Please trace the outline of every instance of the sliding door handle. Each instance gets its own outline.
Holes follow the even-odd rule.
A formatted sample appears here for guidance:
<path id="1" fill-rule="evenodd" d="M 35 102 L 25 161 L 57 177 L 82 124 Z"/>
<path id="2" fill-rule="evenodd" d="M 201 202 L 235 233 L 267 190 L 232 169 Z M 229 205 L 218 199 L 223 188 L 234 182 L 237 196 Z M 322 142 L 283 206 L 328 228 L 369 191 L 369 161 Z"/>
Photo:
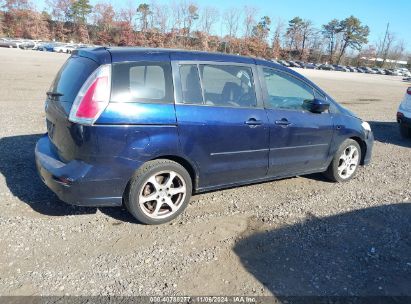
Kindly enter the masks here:
<path id="1" fill-rule="evenodd" d="M 291 125 L 291 121 L 290 123 L 287 119 L 283 119 L 279 120 L 276 120 L 275 123 L 277 125 L 283 126 L 287 126 Z"/>
<path id="2" fill-rule="evenodd" d="M 250 118 L 249 120 L 245 121 L 245 125 L 246 124 L 251 127 L 255 127 L 261 125 L 262 125 L 262 121 L 260 120 L 258 120 L 254 118 Z"/>

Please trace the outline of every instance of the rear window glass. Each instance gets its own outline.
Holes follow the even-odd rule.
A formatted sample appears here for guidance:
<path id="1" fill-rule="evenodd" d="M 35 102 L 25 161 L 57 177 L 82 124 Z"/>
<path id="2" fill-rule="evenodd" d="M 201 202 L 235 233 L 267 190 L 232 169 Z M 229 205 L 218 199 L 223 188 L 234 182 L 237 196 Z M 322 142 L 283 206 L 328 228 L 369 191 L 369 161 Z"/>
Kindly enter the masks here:
<path id="1" fill-rule="evenodd" d="M 136 102 L 159 103 L 173 103 L 173 88 L 172 83 L 171 68 L 169 63 L 151 62 L 131 62 L 126 63 L 117 63 L 112 66 L 112 89 L 111 102 Z"/>
<path id="2" fill-rule="evenodd" d="M 59 93 L 64 94 L 58 99 L 62 102 L 68 102 L 72 103 L 77 95 L 80 89 L 83 84 L 94 70 L 98 68 L 98 64 L 90 59 L 83 57 L 70 57 L 65 63 L 59 71 L 54 80 L 49 90 L 54 93 Z"/>

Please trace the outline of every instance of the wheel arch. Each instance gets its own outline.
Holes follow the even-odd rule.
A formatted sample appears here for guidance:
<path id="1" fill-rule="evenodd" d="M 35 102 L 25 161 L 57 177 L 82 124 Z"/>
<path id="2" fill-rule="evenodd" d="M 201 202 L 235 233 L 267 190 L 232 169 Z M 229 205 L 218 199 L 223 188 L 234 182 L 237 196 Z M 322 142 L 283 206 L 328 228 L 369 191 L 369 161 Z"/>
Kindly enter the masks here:
<path id="1" fill-rule="evenodd" d="M 350 137 L 350 138 L 358 143 L 361 149 L 361 158 L 360 165 L 364 165 L 364 161 L 367 151 L 367 146 L 364 140 L 357 136 L 352 136 L 354 137 Z"/>
<path id="2" fill-rule="evenodd" d="M 193 193 L 195 192 L 198 187 L 198 182 L 199 178 L 198 171 L 195 165 L 190 161 L 183 157 L 176 155 L 163 155 L 152 159 L 151 160 L 163 159 L 167 159 L 175 162 L 179 164 L 185 168 L 189 174 L 192 180 Z"/>

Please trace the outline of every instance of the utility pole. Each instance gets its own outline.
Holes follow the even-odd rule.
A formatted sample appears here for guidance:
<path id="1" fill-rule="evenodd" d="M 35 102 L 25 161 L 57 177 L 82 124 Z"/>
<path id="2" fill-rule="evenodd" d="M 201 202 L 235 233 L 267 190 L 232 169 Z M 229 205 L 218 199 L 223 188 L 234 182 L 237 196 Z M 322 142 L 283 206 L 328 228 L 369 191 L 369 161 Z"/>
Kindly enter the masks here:
<path id="1" fill-rule="evenodd" d="M 389 25 L 390 25 L 388 21 L 385 34 L 382 46 L 381 47 L 379 54 L 377 54 L 377 56 L 381 56 L 385 51 L 385 46 L 388 35 L 389 29 Z M 382 64 L 383 64 L 382 62 L 381 66 L 382 68 Z"/>

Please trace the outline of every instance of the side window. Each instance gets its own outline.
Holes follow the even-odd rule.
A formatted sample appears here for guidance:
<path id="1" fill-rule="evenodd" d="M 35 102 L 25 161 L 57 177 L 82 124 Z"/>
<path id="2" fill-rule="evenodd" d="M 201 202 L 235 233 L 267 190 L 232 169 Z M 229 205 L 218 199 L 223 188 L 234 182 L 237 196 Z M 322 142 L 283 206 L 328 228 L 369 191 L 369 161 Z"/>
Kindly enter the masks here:
<path id="1" fill-rule="evenodd" d="M 303 82 L 292 76 L 282 72 L 267 68 L 264 68 L 263 71 L 269 98 L 267 106 L 273 109 L 300 110 L 306 110 L 306 104 L 314 99 L 314 94 L 312 88 Z"/>
<path id="2" fill-rule="evenodd" d="M 233 107 L 256 107 L 257 103 L 252 72 L 252 69 L 248 67 L 229 65 L 200 65 L 200 72 L 204 94 L 204 103 L 207 105 Z"/>
<path id="3" fill-rule="evenodd" d="M 197 65 L 191 64 L 185 65 L 180 65 L 179 72 L 180 70 L 180 76 L 182 88 L 182 98 L 183 103 L 190 104 L 203 104 L 203 99 L 202 92 L 199 75 Z"/>
<path id="4" fill-rule="evenodd" d="M 116 102 L 136 102 L 159 103 L 173 103 L 173 89 L 170 63 L 150 62 L 134 62 L 132 63 L 121 63 L 113 64 L 112 69 L 112 90 L 111 101 Z"/>

